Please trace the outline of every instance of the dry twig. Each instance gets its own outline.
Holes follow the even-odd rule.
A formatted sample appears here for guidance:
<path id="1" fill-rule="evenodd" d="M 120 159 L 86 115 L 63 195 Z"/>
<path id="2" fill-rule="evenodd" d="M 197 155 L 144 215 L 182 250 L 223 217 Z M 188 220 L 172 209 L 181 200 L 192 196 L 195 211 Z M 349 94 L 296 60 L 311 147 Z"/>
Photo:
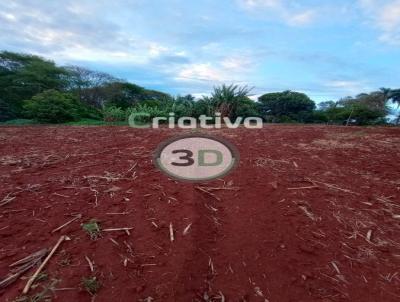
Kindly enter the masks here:
<path id="1" fill-rule="evenodd" d="M 82 216 L 83 215 L 79 214 L 77 216 L 65 223 L 57 228 L 53 230 L 52 229 L 52 233 L 56 232 L 60 230 L 76 220 L 82 218 Z"/>
<path id="2" fill-rule="evenodd" d="M 169 226 L 170 240 L 172 243 L 174 240 L 174 232 L 172 223 L 170 223 Z"/>
<path id="3" fill-rule="evenodd" d="M 90 260 L 86 255 L 85 258 L 89 265 L 91 272 L 94 272 L 94 266 L 91 260 Z"/>
<path id="4" fill-rule="evenodd" d="M 34 281 L 45 266 L 51 258 L 58 248 L 62 242 L 66 240 L 70 240 L 70 238 L 66 236 L 61 236 L 56 244 L 50 252 L 43 262 L 36 271 L 30 278 L 25 286 L 23 290 L 23 294 L 27 294 L 31 287 Z"/>

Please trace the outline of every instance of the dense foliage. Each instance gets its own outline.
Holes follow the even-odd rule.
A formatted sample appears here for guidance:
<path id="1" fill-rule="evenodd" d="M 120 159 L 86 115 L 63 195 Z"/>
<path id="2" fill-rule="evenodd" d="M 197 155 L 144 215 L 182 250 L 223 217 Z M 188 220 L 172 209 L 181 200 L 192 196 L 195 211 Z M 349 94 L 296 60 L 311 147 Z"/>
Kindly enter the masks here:
<path id="1" fill-rule="evenodd" d="M 20 117 L 22 112 L 22 102 L 33 97 L 35 95 L 50 89 L 63 90 L 66 84 L 65 80 L 66 70 L 55 65 L 54 63 L 32 55 L 26 55 L 8 52 L 1 52 L 0 57 L 0 120 L 4 120 L 12 118 Z"/>
<path id="2" fill-rule="evenodd" d="M 269 121 L 274 122 L 307 122 L 307 119 L 311 116 L 313 111 L 315 108 L 315 103 L 306 95 L 302 93 L 287 91 L 283 92 L 273 93 L 269 93 L 262 95 L 259 99 L 260 109 L 263 114 Z"/>
<path id="3" fill-rule="evenodd" d="M 87 106 L 81 102 L 72 94 L 60 92 L 56 90 L 47 90 L 34 96 L 29 100 L 24 101 L 22 106 L 24 114 L 27 118 L 31 118 L 43 123 L 59 123 L 77 120 L 81 118 L 98 118 L 100 114 L 97 114 L 95 109 Z"/>
<path id="4" fill-rule="evenodd" d="M 0 52 L 0 121 L 13 121 L 51 123 L 60 123 L 86 121 L 94 125 L 100 120 L 107 122 L 126 122 L 131 113 L 135 113 L 142 122 L 148 122 L 154 117 L 169 117 L 169 113 L 173 112 L 176 118 L 184 116 L 198 117 L 202 115 L 213 116 L 218 112 L 221 116 L 230 118 L 256 116 L 261 117 L 268 122 L 351 124 L 365 125 L 387 123 L 386 118 L 390 112 L 388 105 L 392 103 L 400 106 L 400 89 L 391 89 L 383 88 L 378 91 L 346 98 L 336 101 L 329 101 L 320 103 L 317 110 L 315 103 L 306 94 L 293 91 L 276 92 L 264 94 L 256 102 L 249 98 L 250 89 L 246 86 L 230 85 L 216 86 L 210 96 L 204 96 L 197 100 L 191 95 L 173 97 L 165 93 L 147 89 L 114 77 L 108 74 L 77 66 L 60 67 L 49 61 L 38 56 L 6 52 Z"/>

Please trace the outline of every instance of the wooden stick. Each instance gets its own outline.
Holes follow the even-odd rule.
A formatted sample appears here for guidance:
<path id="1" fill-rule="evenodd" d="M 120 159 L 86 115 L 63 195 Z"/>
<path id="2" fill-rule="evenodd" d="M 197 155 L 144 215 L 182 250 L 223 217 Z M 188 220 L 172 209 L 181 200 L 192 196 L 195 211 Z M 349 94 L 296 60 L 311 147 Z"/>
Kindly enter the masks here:
<path id="1" fill-rule="evenodd" d="M 119 243 L 112 238 L 109 238 L 110 241 L 117 246 L 119 246 Z"/>
<path id="2" fill-rule="evenodd" d="M 9 275 L 4 279 L 2 280 L 0 280 L 0 288 L 2 288 L 6 287 L 17 280 L 17 278 L 24 272 L 16 272 L 16 273 Z"/>
<path id="3" fill-rule="evenodd" d="M 369 243 L 371 241 L 372 231 L 373 230 L 369 230 L 367 233 L 366 238 Z"/>
<path id="4" fill-rule="evenodd" d="M 335 185 L 322 182 L 309 179 L 312 183 L 322 184 L 328 187 L 329 188 L 330 188 L 341 191 L 348 193 L 354 194 L 356 195 L 360 195 L 359 193 L 351 191 L 351 190 L 341 188 Z"/>
<path id="5" fill-rule="evenodd" d="M 195 187 L 195 189 L 197 189 L 209 195 L 219 201 L 221 201 L 221 199 L 219 197 L 205 189 L 199 186 Z"/>
<path id="6" fill-rule="evenodd" d="M 101 230 L 107 232 L 116 231 L 128 231 L 134 228 L 132 227 L 124 227 L 120 228 L 113 228 L 103 229 Z"/>
<path id="7" fill-rule="evenodd" d="M 48 249 L 44 248 L 32 254 L 9 265 L 9 267 L 12 267 L 27 263 L 28 262 L 42 258 L 47 252 L 47 250 Z"/>
<path id="8" fill-rule="evenodd" d="M 302 187 L 297 187 L 287 188 L 287 190 L 296 190 L 309 189 L 320 188 L 317 186 L 306 186 Z"/>
<path id="9" fill-rule="evenodd" d="M 186 226 L 182 234 L 185 236 L 186 234 L 187 236 L 187 232 L 188 233 L 190 228 L 191 228 L 192 223 L 191 223 L 187 226 Z"/>
<path id="10" fill-rule="evenodd" d="M 232 190 L 236 191 L 240 189 L 239 187 L 204 187 L 198 186 L 199 190 L 203 190 L 201 189 L 208 191 L 206 192 L 221 190 Z"/>
<path id="11" fill-rule="evenodd" d="M 82 216 L 83 215 L 79 214 L 78 215 L 69 221 L 65 223 L 59 227 L 53 230 L 52 229 L 52 233 L 56 232 L 60 230 L 71 223 L 78 219 L 82 218 Z"/>
<path id="12" fill-rule="evenodd" d="M 66 198 L 70 198 L 70 196 L 65 195 L 57 193 L 51 193 L 54 195 Z"/>
<path id="13" fill-rule="evenodd" d="M 13 196 L 15 197 L 5 197 L 2 201 L 1 203 L 0 201 L 0 207 L 5 205 L 9 203 L 15 199 L 17 197 Z"/>
<path id="14" fill-rule="evenodd" d="M 115 212 L 109 212 L 111 213 L 106 213 L 106 215 L 126 215 L 130 213 L 128 212 L 119 212 L 121 213 Z"/>
<path id="15" fill-rule="evenodd" d="M 173 242 L 174 240 L 174 235 L 173 226 L 171 222 L 169 226 L 170 237 L 170 241 Z"/>
<path id="16" fill-rule="evenodd" d="M 56 251 L 62 242 L 66 240 L 69 240 L 69 237 L 65 236 L 61 236 L 58 241 L 49 254 L 33 275 L 31 276 L 23 290 L 23 294 L 27 294 L 36 278 L 43 269 L 47 263 Z"/>
<path id="17" fill-rule="evenodd" d="M 91 272 L 94 272 L 94 268 L 93 264 L 90 259 L 86 256 L 85 257 L 85 258 L 89 265 Z"/>

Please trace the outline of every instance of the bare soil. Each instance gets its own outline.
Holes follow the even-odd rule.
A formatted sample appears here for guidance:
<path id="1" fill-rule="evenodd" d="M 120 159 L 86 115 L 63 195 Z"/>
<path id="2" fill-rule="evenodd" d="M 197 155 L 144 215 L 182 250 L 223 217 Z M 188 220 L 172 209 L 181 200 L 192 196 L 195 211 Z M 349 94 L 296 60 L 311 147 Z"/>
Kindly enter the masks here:
<path id="1" fill-rule="evenodd" d="M 241 159 L 239 167 L 223 179 L 205 183 L 183 183 L 170 179 L 155 168 L 152 162 L 152 152 L 162 140 L 188 131 L 166 129 L 146 130 L 121 127 L 0 127 L 0 282 L 10 271 L 10 264 L 44 248 L 52 249 L 62 234 L 72 239 L 63 242 L 29 292 L 30 300 L 21 298 L 22 290 L 37 266 L 22 274 L 14 283 L 0 290 L 0 301 L 105 301 L 267 301 L 271 302 L 348 301 L 400 301 L 400 129 L 316 126 L 266 126 L 262 130 L 240 129 L 213 130 L 208 133 L 225 138 L 238 147 Z M 81 225 L 95 218 L 102 232 L 91 238 Z M 95 277 L 101 287 L 90 295 L 81 279 Z M 51 232 L 79 214 L 83 215 L 56 232 Z M 134 228 L 127 231 L 103 231 L 107 228 Z M 169 238 L 173 229 L 174 241 Z"/>

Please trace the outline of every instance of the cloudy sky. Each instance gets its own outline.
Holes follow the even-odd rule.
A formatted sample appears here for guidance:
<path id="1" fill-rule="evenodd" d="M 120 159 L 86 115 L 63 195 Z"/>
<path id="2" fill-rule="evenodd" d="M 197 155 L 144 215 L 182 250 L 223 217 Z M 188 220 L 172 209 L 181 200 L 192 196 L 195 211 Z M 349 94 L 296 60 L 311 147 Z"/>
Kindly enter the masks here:
<path id="1" fill-rule="evenodd" d="M 254 94 L 289 89 L 305 92 L 317 101 L 333 99 L 385 87 L 398 88 L 400 84 L 400 0 L 195 0 L 67 0 L 61 1 L 39 0 L 0 1 L 0 50 L 34 53 L 49 58 L 60 64 L 78 64 L 91 68 L 104 71 L 148 88 L 157 89 L 174 94 L 207 94 L 214 85 L 225 83 L 246 84 L 253 87 Z"/>

